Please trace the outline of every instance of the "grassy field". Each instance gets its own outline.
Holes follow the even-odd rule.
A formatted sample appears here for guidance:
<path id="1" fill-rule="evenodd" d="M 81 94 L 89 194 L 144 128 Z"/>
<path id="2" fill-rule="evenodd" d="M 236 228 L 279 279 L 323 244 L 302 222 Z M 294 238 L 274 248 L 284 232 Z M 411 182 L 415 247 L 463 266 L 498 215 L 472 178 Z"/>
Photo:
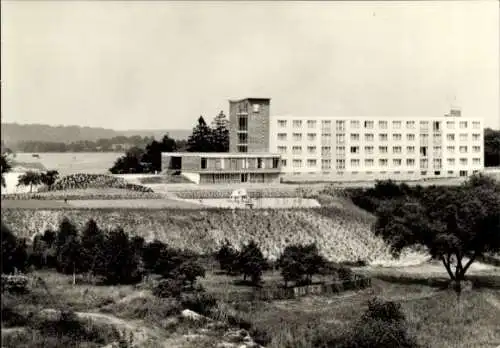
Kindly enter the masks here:
<path id="1" fill-rule="evenodd" d="M 238 284 L 237 279 L 209 271 L 201 282 L 208 292 L 215 294 L 220 299 L 222 307 L 248 321 L 261 332 L 265 332 L 272 340 L 266 347 L 274 348 L 291 346 L 295 348 L 310 347 L 310 333 L 326 332 L 333 333 L 358 319 L 366 308 L 367 301 L 375 296 L 400 303 L 409 323 L 410 331 L 415 334 L 423 347 L 438 348 L 459 348 L 463 347 L 492 348 L 500 346 L 500 290 L 492 288 L 480 288 L 464 293 L 458 303 L 455 293 L 449 290 L 415 283 L 411 284 L 398 280 L 387 281 L 382 279 L 387 270 L 382 269 L 365 269 L 374 277 L 371 289 L 328 296 L 312 296 L 293 300 L 266 302 L 243 302 L 230 304 L 223 301 L 224 293 L 236 290 L 251 291 L 245 287 Z M 144 286 L 98 286 L 85 283 L 82 278 L 73 286 L 71 277 L 48 271 L 35 271 L 34 276 L 43 278 L 48 290 L 36 285 L 31 294 L 2 297 L 2 303 L 25 315 L 30 312 L 39 314 L 42 310 L 63 308 L 74 310 L 81 318 L 91 318 L 103 327 L 115 326 L 128 335 L 132 335 L 136 343 L 143 341 L 140 347 L 172 347 L 183 348 L 210 347 L 220 340 L 220 334 L 208 328 L 192 327 L 187 323 L 176 319 L 171 302 L 154 298 Z M 430 277 L 442 277 L 436 274 L 428 274 L 424 266 L 413 274 L 422 281 Z M 264 278 L 267 282 L 280 281 L 276 273 L 267 273 Z M 499 271 L 491 270 L 482 277 L 494 277 Z M 399 275 L 405 276 L 404 270 L 400 270 Z M 2 330 L 2 341 L 4 341 L 4 330 Z"/>

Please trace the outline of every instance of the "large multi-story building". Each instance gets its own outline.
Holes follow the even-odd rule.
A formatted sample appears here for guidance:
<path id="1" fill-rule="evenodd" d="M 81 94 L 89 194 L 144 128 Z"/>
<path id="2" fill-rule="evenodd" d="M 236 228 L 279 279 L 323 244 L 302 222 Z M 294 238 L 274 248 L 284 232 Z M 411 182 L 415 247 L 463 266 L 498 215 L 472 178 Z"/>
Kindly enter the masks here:
<path id="1" fill-rule="evenodd" d="M 347 180 L 372 180 L 377 179 L 414 180 L 426 178 L 467 176 L 484 168 L 483 142 L 483 127 L 481 119 L 461 117 L 459 110 L 452 110 L 451 114 L 441 117 L 422 117 L 418 118 L 396 117 L 373 117 L 367 118 L 274 116 L 270 118 L 270 150 L 281 155 L 282 169 L 282 176 L 300 180 L 312 179 Z"/>
<path id="2" fill-rule="evenodd" d="M 203 183 L 248 182 L 279 182 L 280 178 L 299 181 L 315 180 L 334 181 L 359 181 L 380 179 L 411 180 L 434 178 L 467 176 L 484 169 L 483 128 L 482 120 L 475 118 L 462 118 L 460 110 L 454 109 L 447 115 L 440 117 L 422 117 L 418 118 L 398 117 L 320 117 L 270 116 L 270 98 L 247 98 L 230 102 L 229 119 L 230 153 L 162 153 L 162 169 L 181 171 L 195 182 Z"/>

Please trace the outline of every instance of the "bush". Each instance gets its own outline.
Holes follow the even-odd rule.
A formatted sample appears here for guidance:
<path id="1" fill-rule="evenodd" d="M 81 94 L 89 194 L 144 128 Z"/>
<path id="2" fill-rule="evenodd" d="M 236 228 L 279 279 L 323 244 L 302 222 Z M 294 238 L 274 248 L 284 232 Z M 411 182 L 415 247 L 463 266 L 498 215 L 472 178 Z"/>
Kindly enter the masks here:
<path id="1" fill-rule="evenodd" d="M 2 292 L 6 291 L 7 292 L 20 294 L 24 294 L 29 292 L 29 280 L 27 276 L 23 275 L 7 275 L 1 274 L 1 288 Z"/>
<path id="2" fill-rule="evenodd" d="M 342 266 L 341 266 L 336 269 L 336 273 L 339 280 L 344 281 L 348 281 L 353 279 L 354 275 L 354 274 L 350 268 Z"/>
<path id="3" fill-rule="evenodd" d="M 99 174 L 90 174 L 81 173 L 77 174 L 74 174 L 63 177 L 56 182 L 52 187 L 52 191 L 72 189 L 99 188 L 117 188 L 140 192 L 153 192 L 153 189 L 144 186 L 128 183 L 125 179 L 109 175 Z"/>
<path id="4" fill-rule="evenodd" d="M 217 302 L 216 298 L 210 294 L 208 294 L 203 291 L 200 291 L 191 293 L 182 294 L 181 299 L 181 303 L 183 307 L 204 315 L 209 315 L 212 309 L 216 306 Z"/>
<path id="5" fill-rule="evenodd" d="M 163 298 L 176 298 L 180 297 L 184 287 L 183 285 L 183 281 L 179 279 L 175 279 L 167 278 L 169 279 L 164 279 L 159 282 L 153 289 L 153 294 L 158 297 Z"/>

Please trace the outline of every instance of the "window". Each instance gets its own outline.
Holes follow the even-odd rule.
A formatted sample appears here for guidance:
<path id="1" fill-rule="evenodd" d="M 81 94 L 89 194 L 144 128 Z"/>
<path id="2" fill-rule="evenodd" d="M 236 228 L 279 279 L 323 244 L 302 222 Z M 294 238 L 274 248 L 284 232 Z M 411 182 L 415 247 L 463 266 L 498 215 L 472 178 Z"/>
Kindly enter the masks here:
<path id="1" fill-rule="evenodd" d="M 308 133 L 307 136 L 308 141 L 315 141 L 317 136 L 317 134 L 315 133 Z"/>
<path id="2" fill-rule="evenodd" d="M 450 141 L 454 141 L 455 139 L 455 134 L 447 134 L 447 140 Z"/>
<path id="3" fill-rule="evenodd" d="M 415 159 L 407 159 L 406 161 L 406 165 L 409 166 L 414 166 L 415 164 Z"/>
<path id="4" fill-rule="evenodd" d="M 359 153 L 359 146 L 351 146 L 350 151 L 350 153 Z"/>
<path id="5" fill-rule="evenodd" d="M 420 154 L 423 156 L 427 156 L 427 147 L 420 147 Z"/>
<path id="6" fill-rule="evenodd" d="M 331 121 L 329 120 L 322 120 L 322 128 L 330 128 L 331 126 Z M 337 122 L 339 122 L 338 120 Z"/>
<path id="7" fill-rule="evenodd" d="M 398 154 L 402 152 L 402 150 L 401 146 L 394 146 L 393 149 L 393 153 L 398 153 Z"/>
<path id="8" fill-rule="evenodd" d="M 308 128 L 315 128 L 316 126 L 316 122 L 317 124 L 316 120 L 308 120 L 307 123 Z"/>
<path id="9" fill-rule="evenodd" d="M 343 159 L 337 159 L 336 162 L 336 169 L 345 169 L 345 160 Z"/>
<path id="10" fill-rule="evenodd" d="M 468 172 L 466 170 L 463 170 L 459 171 L 459 173 L 460 177 L 464 177 L 468 175 Z"/>
<path id="11" fill-rule="evenodd" d="M 480 165 L 481 163 L 481 159 L 479 158 L 473 158 L 473 165 Z"/>
<path id="12" fill-rule="evenodd" d="M 374 148 L 373 146 L 365 146 L 365 148 L 364 149 L 366 154 L 373 154 Z"/>
<path id="13" fill-rule="evenodd" d="M 386 121 L 379 121 L 379 128 L 383 129 L 387 129 L 388 127 L 388 122 Z"/>
<path id="14" fill-rule="evenodd" d="M 240 116 L 242 115 L 238 116 L 238 130 L 241 131 L 248 131 L 248 121 L 247 116 Z"/>
<path id="15" fill-rule="evenodd" d="M 307 167 L 316 167 L 317 160 L 315 159 L 307 159 Z"/>
<path id="16" fill-rule="evenodd" d="M 476 153 L 480 152 L 481 147 L 479 146 L 473 146 L 472 148 L 474 153 Z"/>
<path id="17" fill-rule="evenodd" d="M 302 167 L 302 160 L 300 159 L 294 159 L 293 162 L 293 166 L 294 168 L 298 168 Z"/>
<path id="18" fill-rule="evenodd" d="M 396 134 L 398 133 L 392 135 L 394 136 L 392 137 L 394 141 L 398 141 L 402 140 L 402 135 L 400 134 Z"/>
<path id="19" fill-rule="evenodd" d="M 281 166 L 283 167 L 287 167 L 287 160 L 286 159 L 282 159 L 281 162 Z"/>
<path id="20" fill-rule="evenodd" d="M 372 159 L 365 159 L 365 166 L 368 167 L 373 167 L 374 164 L 374 160 Z"/>
<path id="21" fill-rule="evenodd" d="M 454 166 L 455 164 L 455 159 L 453 158 L 448 158 L 447 161 L 447 165 L 450 166 Z"/>
<path id="22" fill-rule="evenodd" d="M 279 158 L 273 158 L 273 168 L 278 168 L 279 166 Z"/>
<path id="23" fill-rule="evenodd" d="M 331 169 L 331 160 L 327 159 L 323 159 L 321 162 L 322 170 L 329 169 Z"/>
<path id="24" fill-rule="evenodd" d="M 467 158 L 460 158 L 460 165 L 465 166 L 463 165 L 467 165 Z"/>
<path id="25" fill-rule="evenodd" d="M 343 134 L 336 134 L 336 143 L 339 144 L 344 144 L 345 142 L 345 135 Z"/>
<path id="26" fill-rule="evenodd" d="M 293 127 L 296 128 L 301 128 L 302 126 L 302 121 L 300 120 L 293 120 Z"/>
<path id="27" fill-rule="evenodd" d="M 258 104 L 253 104 L 252 106 L 254 114 L 255 113 L 259 113 L 260 109 L 260 105 Z"/>
<path id="28" fill-rule="evenodd" d="M 428 142 L 429 136 L 428 134 L 421 134 L 420 139 L 421 139 L 421 143 L 425 143 Z"/>
<path id="29" fill-rule="evenodd" d="M 336 130 L 340 131 L 344 131 L 345 129 L 345 121 L 341 121 L 337 120 L 336 123 Z M 329 120 L 328 122 L 330 122 Z"/>
<path id="30" fill-rule="evenodd" d="M 379 159 L 379 166 L 383 167 L 388 165 L 388 159 Z"/>
<path id="31" fill-rule="evenodd" d="M 423 168 L 428 168 L 428 160 L 426 159 L 420 159 L 420 167 Z"/>
<path id="32" fill-rule="evenodd" d="M 324 156 L 330 156 L 331 154 L 331 147 L 329 146 L 322 146 L 321 149 L 321 155 Z"/>
<path id="33" fill-rule="evenodd" d="M 374 141 L 374 134 L 365 134 L 365 141 L 369 141 L 370 142 Z"/>
<path id="34" fill-rule="evenodd" d="M 402 160 L 400 159 L 393 159 L 393 165 L 396 166 L 401 166 L 402 162 Z"/>
<path id="35" fill-rule="evenodd" d="M 475 141 L 479 141 L 480 139 L 480 134 L 475 133 L 473 134 L 472 135 L 472 140 Z"/>
<path id="36" fill-rule="evenodd" d="M 248 133 L 238 133 L 238 136 L 239 144 L 248 144 Z"/>
<path id="37" fill-rule="evenodd" d="M 293 140 L 296 141 L 302 141 L 302 133 L 293 133 Z"/>
<path id="38" fill-rule="evenodd" d="M 467 141 L 468 137 L 469 136 L 465 133 L 461 133 L 463 134 L 460 134 L 460 141 Z"/>
<path id="39" fill-rule="evenodd" d="M 379 146 L 379 152 L 382 153 L 387 153 L 388 151 L 388 147 L 386 146 Z"/>
<path id="40" fill-rule="evenodd" d="M 425 176 L 426 174 L 427 176 L 427 172 L 425 171 L 421 171 L 421 175 Z"/>
<path id="41" fill-rule="evenodd" d="M 455 151 L 455 146 L 447 146 L 447 152 L 450 153 L 454 153 Z"/>
<path id="42" fill-rule="evenodd" d="M 460 129 L 464 129 L 467 128 L 467 121 L 460 121 L 459 125 Z"/>
<path id="43" fill-rule="evenodd" d="M 201 169 L 206 169 L 207 167 L 207 159 L 205 158 L 201 158 Z"/>
<path id="44" fill-rule="evenodd" d="M 282 128 L 285 128 L 287 125 L 287 121 L 285 120 L 278 120 L 278 126 Z"/>
<path id="45" fill-rule="evenodd" d="M 364 128 L 369 129 L 373 129 L 374 127 L 374 121 L 365 121 L 364 124 Z"/>
<path id="46" fill-rule="evenodd" d="M 410 155 L 411 154 L 415 153 L 415 146 L 407 146 L 407 151 Z"/>
<path id="47" fill-rule="evenodd" d="M 401 127 L 401 121 L 392 121 L 392 127 L 395 129 L 400 129 Z"/>
<path id="48" fill-rule="evenodd" d="M 350 121 L 350 128 L 359 128 L 360 126 L 360 122 L 358 121 Z"/>
<path id="49" fill-rule="evenodd" d="M 379 135 L 379 140 L 382 141 L 387 141 L 388 139 L 388 135 L 384 133 L 380 134 Z"/>
<path id="50" fill-rule="evenodd" d="M 428 130 L 429 124 L 429 122 L 427 121 L 420 121 L 420 129 L 423 130 Z"/>
<path id="51" fill-rule="evenodd" d="M 287 134 L 285 133 L 278 133 L 278 140 L 281 141 L 286 141 L 287 139 Z"/>
<path id="52" fill-rule="evenodd" d="M 436 156 L 440 156 L 441 154 L 441 147 L 439 146 L 434 146 L 433 149 L 433 155 Z"/>
<path id="53" fill-rule="evenodd" d="M 472 124 L 472 128 L 475 129 L 480 129 L 480 122 L 478 121 L 473 121 Z"/>
<path id="54" fill-rule="evenodd" d="M 454 171 L 450 170 L 448 171 L 447 172 L 448 175 L 453 175 L 454 173 Z"/>
<path id="55" fill-rule="evenodd" d="M 434 175 L 439 176 L 440 175 L 440 171 L 436 171 L 435 170 Z"/>
<path id="56" fill-rule="evenodd" d="M 343 146 L 337 146 L 336 149 L 336 154 L 339 155 L 345 155 L 345 147 Z"/>
<path id="57" fill-rule="evenodd" d="M 350 162 L 351 167 L 359 167 L 360 163 L 360 160 L 358 159 L 351 159 Z"/>
<path id="58" fill-rule="evenodd" d="M 406 124 L 406 128 L 409 129 L 414 129 L 415 127 L 415 121 L 407 121 Z"/>
<path id="59" fill-rule="evenodd" d="M 278 146 L 278 152 L 281 153 L 286 153 L 287 149 L 287 147 L 285 146 Z"/>
<path id="60" fill-rule="evenodd" d="M 455 122 L 453 121 L 447 121 L 446 123 L 447 129 L 455 129 Z"/>
<path id="61" fill-rule="evenodd" d="M 316 154 L 316 146 L 309 146 L 307 147 L 308 153 L 309 154 Z"/>
<path id="62" fill-rule="evenodd" d="M 436 169 L 440 169 L 441 167 L 441 161 L 442 163 L 441 159 L 434 159 L 433 162 L 433 168 Z"/>
<path id="63" fill-rule="evenodd" d="M 438 121 L 434 121 L 433 124 L 433 130 L 435 131 L 439 131 L 440 129 L 440 122 Z"/>
<path id="64" fill-rule="evenodd" d="M 359 134 L 355 133 L 354 133 L 350 135 L 350 140 L 353 141 L 359 141 L 360 137 Z"/>
<path id="65" fill-rule="evenodd" d="M 292 149 L 292 153 L 295 155 L 301 154 L 302 152 L 302 147 L 300 146 L 293 146 Z"/>
<path id="66" fill-rule="evenodd" d="M 459 148 L 459 152 L 462 153 L 467 153 L 467 146 L 460 146 Z"/>
<path id="67" fill-rule="evenodd" d="M 414 141 L 415 139 L 415 134 L 407 134 L 407 140 L 410 141 Z"/>
<path id="68" fill-rule="evenodd" d="M 249 152 L 248 151 L 248 145 L 238 145 L 238 152 L 243 153 Z"/>
<path id="69" fill-rule="evenodd" d="M 331 133 L 322 133 L 322 140 L 327 143 L 331 143 Z"/>

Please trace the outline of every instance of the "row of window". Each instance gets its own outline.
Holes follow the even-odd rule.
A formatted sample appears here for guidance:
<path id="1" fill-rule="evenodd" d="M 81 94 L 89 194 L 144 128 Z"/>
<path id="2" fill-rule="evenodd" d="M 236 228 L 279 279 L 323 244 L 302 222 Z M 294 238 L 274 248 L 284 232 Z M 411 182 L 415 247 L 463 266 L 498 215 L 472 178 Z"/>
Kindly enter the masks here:
<path id="1" fill-rule="evenodd" d="M 366 129 L 374 129 L 375 125 L 375 121 L 366 121 L 352 120 L 348 122 L 351 129 L 358 129 L 362 127 Z M 337 130 L 344 130 L 346 126 L 347 121 L 337 120 L 336 119 L 335 124 Z M 317 120 L 306 120 L 307 128 L 312 129 L 316 128 L 318 124 Z M 302 128 L 303 124 L 303 120 L 292 120 L 292 128 Z M 388 129 L 389 121 L 382 120 L 378 122 L 378 128 L 383 129 Z M 404 121 L 392 121 L 392 129 L 401 129 Z M 416 121 L 405 121 L 406 129 L 416 129 Z M 321 120 L 321 124 L 322 128 L 329 128 L 333 125 L 331 120 Z M 277 121 L 280 128 L 286 128 L 288 125 L 288 120 L 280 120 Z M 455 129 L 455 121 L 446 121 L 446 129 Z M 428 129 L 429 121 L 420 121 L 420 129 Z M 468 121 L 459 121 L 459 128 L 464 129 L 468 128 Z M 472 121 L 472 128 L 476 129 L 480 129 L 480 121 Z M 438 130 L 440 129 L 440 121 L 433 121 L 433 129 Z"/>
<path id="2" fill-rule="evenodd" d="M 321 154 L 324 156 L 330 155 L 332 151 L 331 146 L 321 146 Z M 298 145 L 291 147 L 292 153 L 298 155 L 302 154 L 303 147 Z M 317 154 L 317 146 L 307 146 L 307 154 Z M 355 154 L 361 152 L 361 146 L 350 146 L 350 153 Z M 399 154 L 403 151 L 403 146 L 392 146 L 392 153 Z M 345 146 L 336 146 L 336 153 L 339 155 L 345 155 Z M 364 152 L 368 154 L 374 153 L 375 147 L 373 146 L 364 146 Z M 286 154 L 288 150 L 288 146 L 277 146 L 278 153 Z M 388 153 L 389 146 L 378 146 L 378 153 Z M 410 154 L 415 153 L 415 146 L 406 146 L 406 153 Z M 441 146 L 434 146 L 433 149 L 435 155 L 439 155 L 442 153 Z M 459 146 L 459 153 L 468 153 L 468 146 Z M 481 146 L 472 146 L 472 153 L 479 153 L 481 150 Z M 448 153 L 455 153 L 455 146 L 447 146 L 446 148 Z M 427 147 L 420 147 L 420 154 L 426 156 L 427 152 Z"/>
<path id="3" fill-rule="evenodd" d="M 364 171 L 360 172 L 356 171 L 352 171 L 347 173 L 349 176 L 354 175 L 360 174 L 365 174 L 370 175 L 375 173 L 371 171 Z M 426 176 L 434 174 L 436 176 L 440 176 L 442 171 L 436 171 L 429 173 L 426 171 L 421 171 L 420 173 L 422 176 Z M 375 172 L 382 175 L 386 174 L 393 175 L 398 175 L 403 173 L 400 171 L 395 171 L 389 172 L 385 171 Z M 297 176 L 305 174 L 314 175 L 320 173 L 313 171 L 307 173 L 299 172 L 293 172 L 293 175 L 297 175 Z M 469 171 L 465 170 L 458 171 L 460 177 L 465 177 L 469 175 Z M 321 174 L 330 176 L 331 172 L 327 170 L 323 170 Z M 456 172 L 452 170 L 448 170 L 446 174 L 453 176 Z M 342 171 L 337 171 L 336 174 L 338 176 L 343 176 L 345 173 Z M 415 171 L 412 170 L 404 172 L 411 175 L 415 174 Z M 475 174 L 479 171 L 473 169 L 472 173 Z M 328 168 L 323 168 L 326 169 Z"/>
<path id="4" fill-rule="evenodd" d="M 317 166 L 318 160 L 314 159 L 308 159 L 304 161 L 301 159 L 292 159 L 292 168 L 301 168 L 305 161 L 307 168 L 314 168 Z M 332 161 L 328 159 L 321 159 L 321 165 L 322 169 L 331 169 Z M 345 169 L 346 160 L 342 159 L 338 159 L 336 162 L 336 169 Z M 361 167 L 361 160 L 357 159 L 350 159 L 350 167 Z M 375 164 L 375 159 L 364 159 L 364 167 L 373 167 Z M 379 159 L 377 164 L 381 167 L 387 167 L 389 164 L 389 159 Z M 392 164 L 395 168 L 403 165 L 403 159 L 392 159 Z M 434 169 L 440 169 L 442 165 L 441 159 L 433 159 L 433 165 Z M 406 159 L 406 166 L 413 167 L 417 164 L 415 159 Z M 423 158 L 420 162 L 420 168 L 428 168 L 428 161 Z M 468 158 L 460 158 L 459 162 L 461 166 L 468 165 Z M 451 158 L 447 159 L 447 163 L 450 167 L 455 165 L 455 158 Z M 481 158 L 472 158 L 472 164 L 477 165 L 481 164 Z M 287 166 L 287 160 L 283 158 L 282 163 L 283 168 Z"/>
<path id="5" fill-rule="evenodd" d="M 292 133 L 292 137 L 293 141 L 302 141 L 303 137 L 303 133 Z M 349 135 L 351 141 L 360 141 L 361 138 L 359 133 L 353 133 Z M 277 137 L 279 141 L 287 141 L 288 133 L 278 133 Z M 381 133 L 383 134 L 378 134 L 379 141 L 388 141 L 390 136 L 386 133 Z M 392 134 L 392 141 L 400 141 L 403 139 L 403 135 L 399 133 Z M 317 138 L 317 133 L 307 133 L 307 141 L 315 141 Z M 370 133 L 364 135 L 364 140 L 370 142 L 375 140 L 375 135 Z M 406 134 L 406 141 L 415 141 L 416 138 L 416 134 Z M 345 134 L 336 134 L 336 138 L 339 143 L 345 141 Z M 468 134 L 462 132 L 459 136 L 460 141 L 468 141 Z M 480 141 L 481 137 L 480 133 L 475 133 L 471 135 L 473 141 Z M 331 133 L 321 133 L 322 138 L 326 140 L 331 139 Z M 447 134 L 447 141 L 455 141 L 455 134 Z M 428 134 L 421 134 L 421 141 L 425 142 L 429 139 Z M 434 140 L 441 142 L 441 136 L 439 135 L 434 137 Z M 240 134 L 241 137 L 245 135 Z"/>

